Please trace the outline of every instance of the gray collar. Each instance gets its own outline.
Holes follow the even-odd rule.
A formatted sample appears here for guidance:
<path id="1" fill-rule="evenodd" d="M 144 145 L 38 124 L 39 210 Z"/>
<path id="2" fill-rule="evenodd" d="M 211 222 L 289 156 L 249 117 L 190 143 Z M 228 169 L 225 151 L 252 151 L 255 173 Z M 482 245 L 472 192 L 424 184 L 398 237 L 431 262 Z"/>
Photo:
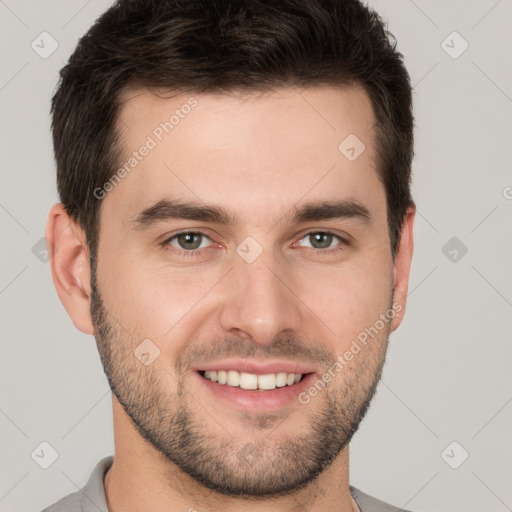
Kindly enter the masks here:
<path id="1" fill-rule="evenodd" d="M 104 487 L 104 479 L 113 462 L 114 456 L 107 456 L 100 460 L 94 468 L 86 485 L 81 489 L 80 496 L 83 512 L 108 512 Z M 366 494 L 354 487 L 350 485 L 350 493 L 362 512 L 389 512 L 398 511 L 399 509 L 372 497 Z"/>

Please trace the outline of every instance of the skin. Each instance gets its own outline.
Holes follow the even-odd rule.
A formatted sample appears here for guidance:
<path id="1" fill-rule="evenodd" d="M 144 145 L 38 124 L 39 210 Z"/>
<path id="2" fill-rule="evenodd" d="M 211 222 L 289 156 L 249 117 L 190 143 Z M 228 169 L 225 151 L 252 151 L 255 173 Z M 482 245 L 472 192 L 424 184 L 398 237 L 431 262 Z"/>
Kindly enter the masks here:
<path id="1" fill-rule="evenodd" d="M 109 511 L 163 510 L 298 510 L 353 511 L 354 504 L 349 493 L 349 462 L 348 443 L 372 395 L 384 360 L 389 334 L 399 326 L 404 315 L 413 245 L 414 208 L 405 217 L 395 262 L 391 256 L 384 188 L 378 176 L 373 125 L 375 121 L 369 97 L 359 88 L 314 87 L 305 91 L 286 89 L 255 95 L 193 94 L 199 104 L 101 201 L 97 277 L 104 317 L 91 317 L 91 301 L 98 305 L 92 289 L 88 249 L 82 229 L 69 218 L 61 204 L 53 206 L 47 224 L 52 273 L 57 292 L 76 328 L 96 337 L 102 361 L 113 364 L 106 372 L 113 392 L 115 460 L 104 481 Z M 262 406 L 242 411 L 210 392 L 195 371 L 198 365 L 235 355 L 262 362 L 277 360 L 311 364 L 317 380 L 366 328 L 371 327 L 394 302 L 401 310 L 307 405 L 295 400 L 274 412 Z M 184 448 L 174 444 L 172 421 L 180 412 L 187 411 L 190 424 L 207 439 L 198 445 L 239 485 L 260 483 L 277 467 L 269 485 L 281 474 L 293 484 L 294 466 L 287 462 L 297 453 L 303 456 L 321 435 L 314 425 L 331 423 L 345 426 L 332 433 L 333 458 L 314 479 L 291 490 L 266 496 L 235 496 L 212 490 L 168 458 Z M 192 95 L 158 96 L 151 91 L 142 90 L 125 92 L 118 125 L 127 157 L 144 143 L 149 134 Z M 133 220 L 139 212 L 170 195 L 183 201 L 220 205 L 240 218 L 236 225 L 177 219 L 162 220 L 144 229 L 133 229 Z M 349 218 L 293 223 L 285 216 L 306 202 L 354 199 L 368 209 L 371 219 Z M 179 242 L 161 243 L 182 230 L 206 233 L 201 256 L 188 257 Z M 367 148 L 355 161 L 349 161 L 337 148 L 348 134 L 356 134 Z M 135 358 L 132 352 L 147 338 L 161 353 L 148 367 Z M 249 235 L 259 243 L 263 252 L 249 264 L 235 250 Z M 349 240 L 349 244 L 335 237 L 327 248 L 318 249 L 309 234 L 328 231 Z M 256 450 L 256 462 L 239 459 L 249 448 Z"/>

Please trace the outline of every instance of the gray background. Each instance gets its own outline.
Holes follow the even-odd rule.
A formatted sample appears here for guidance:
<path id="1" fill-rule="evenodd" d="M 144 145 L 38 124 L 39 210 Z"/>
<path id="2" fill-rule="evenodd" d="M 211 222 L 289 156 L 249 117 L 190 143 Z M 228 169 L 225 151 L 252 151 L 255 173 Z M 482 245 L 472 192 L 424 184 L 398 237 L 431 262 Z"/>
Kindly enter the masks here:
<path id="1" fill-rule="evenodd" d="M 512 94 L 512 1 L 375 0 L 370 3 L 387 19 L 413 79 L 417 131 L 413 190 L 418 209 L 415 231 L 416 241 L 406 318 L 392 339 L 381 386 L 351 449 L 351 483 L 384 500 L 417 511 L 512 511 L 512 429 L 511 342 L 512 306 L 511 267 L 512 229 L 511 118 Z M 2 186 L 0 190 L 1 257 L 0 274 L 1 331 L 0 382 L 0 511 L 37 511 L 82 486 L 99 458 L 114 452 L 110 392 L 93 339 L 76 331 L 54 291 L 48 264 L 38 250 L 49 208 L 57 199 L 49 122 L 49 103 L 60 69 L 87 28 L 112 3 L 106 0 L 72 1 L 0 0 L 1 71 L 0 76 Z M 49 469 L 42 469 L 30 455 L 46 440 L 59 454 Z M 59 43 L 56 51 L 44 59 L 30 47 L 34 40 L 39 52 L 51 50 L 50 40 L 38 36 L 45 30 Z M 465 41 L 470 45 L 459 57 Z"/>

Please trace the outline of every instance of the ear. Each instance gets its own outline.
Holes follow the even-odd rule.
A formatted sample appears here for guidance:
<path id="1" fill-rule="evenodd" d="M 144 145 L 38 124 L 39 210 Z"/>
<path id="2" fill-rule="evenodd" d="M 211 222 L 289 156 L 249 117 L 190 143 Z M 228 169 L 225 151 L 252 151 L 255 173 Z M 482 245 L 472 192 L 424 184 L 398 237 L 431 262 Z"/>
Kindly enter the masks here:
<path id="1" fill-rule="evenodd" d="M 394 282 L 394 286 L 393 303 L 398 303 L 397 307 L 393 308 L 396 312 L 391 325 L 392 331 L 396 330 L 402 322 L 405 312 L 410 271 L 414 245 L 413 236 L 413 226 L 416 212 L 414 205 L 408 209 L 402 225 L 397 251 L 393 268 Z"/>
<path id="2" fill-rule="evenodd" d="M 89 249 L 86 242 L 85 234 L 78 224 L 74 222 L 66 212 L 63 203 L 57 203 L 51 209 L 47 221 L 45 236 L 47 240 L 47 248 L 53 281 L 58 295 L 73 323 L 79 330 L 87 334 L 94 334 L 94 328 L 90 313 L 90 278 Z"/>

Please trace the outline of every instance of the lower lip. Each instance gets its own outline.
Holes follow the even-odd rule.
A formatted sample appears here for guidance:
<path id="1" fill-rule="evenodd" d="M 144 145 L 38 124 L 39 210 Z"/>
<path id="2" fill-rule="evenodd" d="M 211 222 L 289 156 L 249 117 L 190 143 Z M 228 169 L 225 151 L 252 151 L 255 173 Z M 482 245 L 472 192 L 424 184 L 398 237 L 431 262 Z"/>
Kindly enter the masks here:
<path id="1" fill-rule="evenodd" d="M 315 379 L 315 373 L 306 374 L 299 382 L 292 385 L 273 389 L 274 390 L 246 390 L 239 387 L 230 386 L 217 383 L 203 377 L 198 373 L 196 373 L 197 377 L 208 390 L 221 401 L 238 410 L 267 412 L 279 410 L 295 402 L 300 403 L 298 399 L 300 393 L 307 389 Z"/>

